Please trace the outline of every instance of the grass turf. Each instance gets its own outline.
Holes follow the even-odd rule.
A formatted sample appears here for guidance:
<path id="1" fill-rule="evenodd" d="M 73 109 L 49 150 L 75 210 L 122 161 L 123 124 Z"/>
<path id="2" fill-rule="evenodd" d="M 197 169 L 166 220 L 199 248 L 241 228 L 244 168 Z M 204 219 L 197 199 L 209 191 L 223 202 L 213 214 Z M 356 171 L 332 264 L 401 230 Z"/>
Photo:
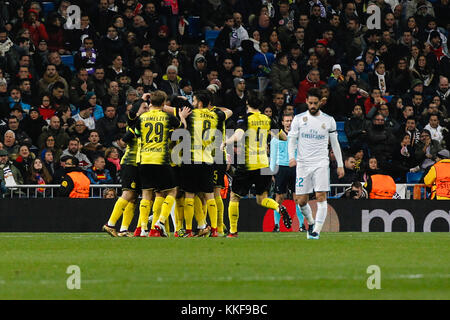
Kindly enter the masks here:
<path id="1" fill-rule="evenodd" d="M 259 299 L 283 300 L 290 299 L 450 299 L 450 273 L 448 267 L 450 263 L 450 233 L 323 233 L 320 241 L 306 240 L 305 233 L 241 233 L 238 239 L 214 238 L 146 238 L 112 238 L 103 233 L 0 233 L 0 244 L 2 255 L 0 262 L 0 299 L 155 299 L 172 300 L 187 299 L 191 300 L 216 299 L 236 300 Z M 69 276 L 66 272 L 69 265 L 78 265 L 81 271 L 81 290 L 67 290 L 66 282 Z M 367 285 L 369 265 L 378 265 L 381 270 L 381 290 L 368 290 Z"/>

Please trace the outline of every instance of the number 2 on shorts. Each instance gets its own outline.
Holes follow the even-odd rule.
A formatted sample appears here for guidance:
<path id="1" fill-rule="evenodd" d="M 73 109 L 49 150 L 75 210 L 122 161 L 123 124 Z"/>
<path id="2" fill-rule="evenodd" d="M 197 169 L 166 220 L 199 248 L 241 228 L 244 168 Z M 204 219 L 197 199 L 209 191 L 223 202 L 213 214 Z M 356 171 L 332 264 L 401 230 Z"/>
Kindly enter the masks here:
<path id="1" fill-rule="evenodd" d="M 302 177 L 298 178 L 297 177 L 296 186 L 299 187 L 303 187 L 303 184 L 304 178 L 300 178 Z"/>

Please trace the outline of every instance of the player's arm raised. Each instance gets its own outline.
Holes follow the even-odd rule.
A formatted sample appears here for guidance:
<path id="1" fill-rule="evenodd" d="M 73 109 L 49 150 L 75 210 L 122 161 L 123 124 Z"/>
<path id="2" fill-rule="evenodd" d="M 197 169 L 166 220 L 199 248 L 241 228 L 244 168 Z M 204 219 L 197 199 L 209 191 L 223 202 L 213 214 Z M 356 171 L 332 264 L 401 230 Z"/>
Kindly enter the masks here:
<path id="1" fill-rule="evenodd" d="M 219 107 L 218 109 L 225 113 L 226 119 L 229 119 L 233 114 L 233 112 L 229 109 L 223 107 Z"/>

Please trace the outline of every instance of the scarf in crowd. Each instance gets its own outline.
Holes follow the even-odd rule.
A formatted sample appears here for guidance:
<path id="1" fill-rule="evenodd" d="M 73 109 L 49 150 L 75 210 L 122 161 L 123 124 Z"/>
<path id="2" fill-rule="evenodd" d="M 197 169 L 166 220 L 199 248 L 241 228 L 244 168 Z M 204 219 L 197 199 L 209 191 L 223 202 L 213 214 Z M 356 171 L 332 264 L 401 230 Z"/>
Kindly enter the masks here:
<path id="1" fill-rule="evenodd" d="M 91 57 L 87 60 L 87 64 L 95 66 L 96 62 L 96 51 L 93 47 L 91 50 Z M 83 46 L 80 50 L 81 56 L 82 58 L 86 58 L 87 56 L 86 50 Z M 93 74 L 95 72 L 95 68 L 91 67 L 90 67 L 86 69 L 89 75 Z"/>
<path id="2" fill-rule="evenodd" d="M 46 184 L 45 181 L 42 176 L 38 173 L 36 173 L 36 180 L 38 185 L 44 185 Z M 40 193 L 41 193 L 45 192 L 45 188 L 39 188 L 36 190 Z"/>
<path id="3" fill-rule="evenodd" d="M 178 0 L 163 0 L 164 6 L 171 7 L 171 11 L 173 15 L 178 15 L 179 11 Z M 220 5 L 220 0 L 219 3 Z"/>
<path id="4" fill-rule="evenodd" d="M 59 74 L 57 73 L 52 77 L 48 76 L 45 72 L 43 76 L 45 82 L 49 84 L 55 83 L 59 78 Z"/>
<path id="5" fill-rule="evenodd" d="M 3 172 L 5 184 L 6 187 L 12 187 L 17 186 L 17 184 L 14 178 L 13 173 L 9 166 L 10 165 L 8 165 L 3 168 Z"/>
<path id="6" fill-rule="evenodd" d="M 375 75 L 377 76 L 378 80 L 378 86 L 382 94 L 385 94 L 387 90 L 386 90 L 387 88 L 386 87 L 385 74 L 382 75 L 377 73 L 377 71 L 375 71 Z"/>
<path id="7" fill-rule="evenodd" d="M 120 159 L 116 159 L 108 158 L 107 160 L 114 164 L 116 168 L 117 171 L 120 171 L 121 167 L 120 163 Z"/>

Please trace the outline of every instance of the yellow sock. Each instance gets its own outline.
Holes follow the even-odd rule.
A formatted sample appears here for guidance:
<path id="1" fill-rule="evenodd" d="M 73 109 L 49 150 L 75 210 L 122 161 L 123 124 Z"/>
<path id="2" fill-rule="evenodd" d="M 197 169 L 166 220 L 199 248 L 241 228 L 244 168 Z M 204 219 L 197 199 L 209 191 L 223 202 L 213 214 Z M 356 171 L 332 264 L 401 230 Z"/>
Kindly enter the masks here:
<path id="1" fill-rule="evenodd" d="M 160 216 L 161 210 L 164 200 L 164 198 L 162 197 L 156 197 L 154 201 L 153 208 L 153 218 L 151 226 L 151 229 L 154 229 L 154 226 L 156 222 L 158 220 Z"/>
<path id="2" fill-rule="evenodd" d="M 186 227 L 186 230 L 192 230 L 192 223 L 194 215 L 194 199 L 192 198 L 185 198 L 184 207 L 184 215 Z"/>
<path id="3" fill-rule="evenodd" d="M 112 227 L 115 226 L 115 225 L 117 221 L 122 215 L 125 209 L 128 204 L 128 201 L 120 197 L 116 202 L 107 224 Z"/>
<path id="4" fill-rule="evenodd" d="M 175 202 L 175 197 L 168 195 L 164 200 L 164 201 L 161 208 L 161 212 L 159 217 L 159 221 L 164 224 L 166 224 L 166 221 L 168 222 L 167 224 L 169 224 L 171 222 L 166 219 L 170 216 L 171 210 Z"/>
<path id="5" fill-rule="evenodd" d="M 203 204 L 201 200 L 198 196 L 195 196 L 194 199 L 194 213 L 196 221 L 198 226 L 202 226 L 206 225 L 205 213 L 203 211 Z"/>
<path id="6" fill-rule="evenodd" d="M 211 228 L 217 229 L 218 222 L 217 221 L 217 211 L 216 200 L 214 199 L 210 199 L 206 201 L 207 205 L 207 209 L 211 224 Z"/>
<path id="7" fill-rule="evenodd" d="M 123 217 L 121 226 L 120 230 L 123 231 L 127 231 L 132 220 L 134 215 L 136 204 L 133 202 L 129 202 L 125 209 L 123 213 Z"/>
<path id="8" fill-rule="evenodd" d="M 228 209 L 229 218 L 230 226 L 230 232 L 232 233 L 236 233 L 237 231 L 237 227 L 239 216 L 239 202 L 236 202 L 230 201 Z"/>
<path id="9" fill-rule="evenodd" d="M 176 199 L 175 212 L 175 223 L 176 221 L 175 231 L 178 231 L 182 229 L 183 228 L 184 214 L 184 198 L 178 198 L 180 199 Z"/>
<path id="10" fill-rule="evenodd" d="M 148 221 L 151 208 L 151 200 L 141 199 L 139 208 L 141 225 L 142 230 L 148 231 Z"/>
<path id="11" fill-rule="evenodd" d="M 217 228 L 219 233 L 223 233 L 224 231 L 223 219 L 224 215 L 224 205 L 221 196 L 216 196 L 215 199 L 217 210 Z"/>
<path id="12" fill-rule="evenodd" d="M 266 198 L 261 201 L 261 206 L 271 209 L 276 210 L 280 209 L 279 208 L 279 204 L 274 200 L 270 198 Z"/>

